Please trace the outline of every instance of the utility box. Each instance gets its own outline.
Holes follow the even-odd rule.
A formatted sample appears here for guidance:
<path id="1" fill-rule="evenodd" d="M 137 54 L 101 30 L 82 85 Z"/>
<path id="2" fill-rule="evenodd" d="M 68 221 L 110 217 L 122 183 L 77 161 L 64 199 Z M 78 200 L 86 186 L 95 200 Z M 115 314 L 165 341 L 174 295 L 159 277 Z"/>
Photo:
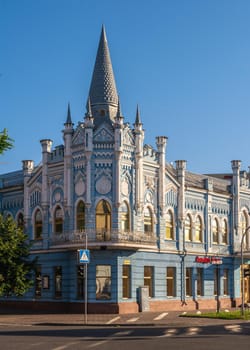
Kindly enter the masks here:
<path id="1" fill-rule="evenodd" d="M 139 311 L 141 312 L 150 311 L 149 298 L 149 290 L 148 286 L 140 286 L 139 289 Z"/>

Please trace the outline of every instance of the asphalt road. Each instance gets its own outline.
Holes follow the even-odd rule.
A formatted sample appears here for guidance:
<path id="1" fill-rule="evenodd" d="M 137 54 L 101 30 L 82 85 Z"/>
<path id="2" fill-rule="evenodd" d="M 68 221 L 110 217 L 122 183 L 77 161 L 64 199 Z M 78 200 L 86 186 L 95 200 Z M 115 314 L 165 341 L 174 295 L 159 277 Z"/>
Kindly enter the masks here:
<path id="1" fill-rule="evenodd" d="M 141 348 L 144 350 L 172 350 L 185 348 L 185 350 L 220 350 L 236 348 L 239 350 L 249 350 L 250 344 L 250 323 L 243 323 L 241 324 L 187 327 L 128 327 L 98 327 L 60 326 L 22 326 L 8 325 L 0 327 L 0 342 L 1 350 L 28 350 L 32 349 L 41 350 L 76 350 L 80 349 L 123 350 L 137 350 Z"/>

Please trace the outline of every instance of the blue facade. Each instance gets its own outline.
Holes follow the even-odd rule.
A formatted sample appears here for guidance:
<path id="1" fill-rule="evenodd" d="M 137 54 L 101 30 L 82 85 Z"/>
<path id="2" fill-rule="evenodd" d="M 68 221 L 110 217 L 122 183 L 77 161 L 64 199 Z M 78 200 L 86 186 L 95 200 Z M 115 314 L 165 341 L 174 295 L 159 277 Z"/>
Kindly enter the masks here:
<path id="1" fill-rule="evenodd" d="M 141 308 L 140 290 L 143 285 L 147 287 L 151 310 L 165 310 L 215 308 L 220 301 L 220 307 L 230 307 L 241 302 L 241 258 L 240 254 L 242 235 L 248 231 L 250 202 L 249 173 L 240 170 L 240 161 L 232 160 L 232 173 L 205 175 L 192 173 L 186 170 L 187 163 L 183 160 L 176 160 L 175 166 L 167 162 L 167 136 L 156 136 L 156 148 L 144 143 L 144 131 L 138 106 L 133 127 L 128 124 L 122 114 L 113 72 L 105 30 L 103 27 L 101 35 L 89 93 L 85 118 L 74 127 L 69 106 L 63 133 L 63 144 L 53 148 L 51 139 L 41 140 L 42 162 L 35 167 L 33 160 L 24 160 L 22 170 L 0 176 L 0 211 L 5 216 L 11 215 L 27 233 L 32 244 L 31 255 L 39 257 L 33 287 L 19 302 L 28 303 L 45 308 L 59 307 L 80 311 L 87 294 L 88 307 L 91 312 L 135 312 Z M 78 249 L 90 249 L 90 261 L 86 269 L 79 264 Z M 250 249 L 250 241 L 247 236 L 244 242 L 244 267 L 248 269 L 248 253 Z M 250 299 L 250 286 L 249 277 L 245 277 L 245 301 Z M 87 291 L 85 281 L 87 275 Z"/>

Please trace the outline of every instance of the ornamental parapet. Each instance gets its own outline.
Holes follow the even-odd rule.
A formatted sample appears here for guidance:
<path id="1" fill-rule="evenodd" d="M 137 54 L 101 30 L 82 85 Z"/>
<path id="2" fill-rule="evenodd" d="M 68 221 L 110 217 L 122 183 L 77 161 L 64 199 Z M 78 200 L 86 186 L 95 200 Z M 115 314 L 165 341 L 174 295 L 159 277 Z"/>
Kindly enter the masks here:
<path id="1" fill-rule="evenodd" d="M 106 230 L 90 229 L 88 230 L 78 230 L 62 233 L 56 233 L 51 236 L 50 245 L 55 246 L 62 245 L 81 244 L 86 244 L 86 239 L 88 245 L 101 245 L 105 243 L 105 245 L 115 245 L 119 244 L 134 245 L 147 245 L 156 246 L 157 240 L 155 233 L 146 233 L 142 232 L 132 231 L 127 232 L 118 230 Z"/>

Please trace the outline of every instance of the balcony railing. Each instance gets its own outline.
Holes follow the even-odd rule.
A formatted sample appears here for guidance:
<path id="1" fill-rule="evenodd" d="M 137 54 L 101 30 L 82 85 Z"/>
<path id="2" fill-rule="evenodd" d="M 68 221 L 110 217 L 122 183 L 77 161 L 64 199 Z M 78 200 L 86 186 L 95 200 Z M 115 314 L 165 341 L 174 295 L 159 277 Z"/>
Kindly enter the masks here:
<path id="1" fill-rule="evenodd" d="M 53 234 L 51 238 L 51 245 L 64 245 L 81 244 L 85 244 L 87 238 L 88 245 L 100 245 L 104 243 L 107 245 L 115 245 L 119 244 L 130 245 L 156 245 L 157 239 L 154 233 L 147 233 L 132 231 L 134 232 L 127 232 L 116 230 L 100 230 L 92 229 L 94 230 L 74 231 L 65 233 L 61 233 Z"/>

